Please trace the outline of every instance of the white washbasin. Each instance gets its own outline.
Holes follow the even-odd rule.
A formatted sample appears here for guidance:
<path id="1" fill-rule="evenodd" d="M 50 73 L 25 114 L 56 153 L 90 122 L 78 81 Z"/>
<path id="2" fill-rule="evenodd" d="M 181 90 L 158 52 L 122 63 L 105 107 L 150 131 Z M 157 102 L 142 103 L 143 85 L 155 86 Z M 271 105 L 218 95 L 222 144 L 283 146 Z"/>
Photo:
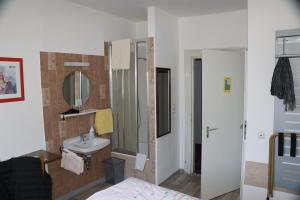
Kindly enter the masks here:
<path id="1" fill-rule="evenodd" d="M 98 151 L 104 148 L 110 144 L 110 140 L 105 138 L 95 137 L 95 138 L 84 141 L 82 141 L 80 140 L 80 136 L 72 138 L 71 138 L 64 141 L 63 143 L 63 147 L 68 149 L 76 153 L 87 155 L 89 155 Z"/>

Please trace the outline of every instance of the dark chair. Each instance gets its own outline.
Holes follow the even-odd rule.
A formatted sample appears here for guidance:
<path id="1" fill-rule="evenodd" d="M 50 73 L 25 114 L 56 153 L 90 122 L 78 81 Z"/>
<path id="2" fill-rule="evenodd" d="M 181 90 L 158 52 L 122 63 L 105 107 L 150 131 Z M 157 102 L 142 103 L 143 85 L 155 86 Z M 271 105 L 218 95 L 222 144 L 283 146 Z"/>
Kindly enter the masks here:
<path id="1" fill-rule="evenodd" d="M 52 200 L 52 183 L 51 178 L 48 174 L 44 172 L 43 164 L 40 159 L 31 157 L 21 157 L 17 158 L 13 158 L 9 160 L 0 163 L 0 195 L 1 199 L 6 200 Z"/>

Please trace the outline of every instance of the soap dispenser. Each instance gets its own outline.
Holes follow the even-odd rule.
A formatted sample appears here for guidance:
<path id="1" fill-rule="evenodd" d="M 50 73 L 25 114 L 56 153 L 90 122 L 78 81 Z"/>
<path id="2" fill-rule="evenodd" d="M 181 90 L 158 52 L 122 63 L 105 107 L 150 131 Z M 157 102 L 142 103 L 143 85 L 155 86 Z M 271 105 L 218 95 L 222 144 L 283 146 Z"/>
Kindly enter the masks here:
<path id="1" fill-rule="evenodd" d="M 94 127 L 92 125 L 89 131 L 89 139 L 94 139 L 95 135 Z"/>

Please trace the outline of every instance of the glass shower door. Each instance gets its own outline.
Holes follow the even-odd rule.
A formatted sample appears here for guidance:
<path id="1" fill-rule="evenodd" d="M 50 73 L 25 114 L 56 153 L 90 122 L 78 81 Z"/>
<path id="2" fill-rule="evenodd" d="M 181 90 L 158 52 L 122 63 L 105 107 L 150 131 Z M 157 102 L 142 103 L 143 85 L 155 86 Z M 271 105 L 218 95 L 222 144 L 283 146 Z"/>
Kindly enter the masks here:
<path id="1" fill-rule="evenodd" d="M 120 70 L 112 71 L 112 91 L 113 99 L 112 103 L 114 118 L 114 150 L 118 152 L 123 153 L 135 155 L 137 151 L 137 123 L 136 114 L 137 110 L 136 101 L 136 85 L 135 54 L 135 45 L 131 44 L 131 61 L 129 70 Z"/>
<path id="2" fill-rule="evenodd" d="M 126 154 L 135 155 L 139 152 L 148 156 L 148 93 L 147 60 L 147 43 L 143 41 L 131 43 L 131 50 L 130 69 L 124 70 L 114 70 L 110 69 L 111 100 L 111 104 L 113 112 L 114 123 L 113 144 L 113 151 Z"/>

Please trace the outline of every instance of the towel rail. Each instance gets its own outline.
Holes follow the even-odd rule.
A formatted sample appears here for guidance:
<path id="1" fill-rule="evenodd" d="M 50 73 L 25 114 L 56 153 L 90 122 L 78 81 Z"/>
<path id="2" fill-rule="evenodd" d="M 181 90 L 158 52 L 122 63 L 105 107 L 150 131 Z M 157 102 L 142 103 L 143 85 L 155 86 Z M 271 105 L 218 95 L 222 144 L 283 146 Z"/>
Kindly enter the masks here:
<path id="1" fill-rule="evenodd" d="M 281 58 L 285 57 L 290 58 L 300 58 L 300 54 L 279 54 L 281 55 L 276 55 L 275 58 Z"/>
<path id="2" fill-rule="evenodd" d="M 300 36 L 299 34 L 293 34 L 291 35 L 285 35 L 281 36 L 277 35 L 276 38 L 277 39 L 282 39 L 282 52 L 276 55 L 275 57 L 278 58 L 284 57 L 291 58 L 300 58 L 300 54 L 299 53 L 293 54 L 289 54 L 286 52 L 287 46 L 288 38 L 296 37 L 299 38 Z M 277 42 L 276 44 L 278 44 Z"/>
<path id="3" fill-rule="evenodd" d="M 266 199 L 268 200 L 274 196 L 273 194 L 274 186 L 274 171 L 275 165 L 275 146 L 276 140 L 274 140 L 278 137 L 279 133 L 275 133 L 270 137 L 269 142 L 269 157 L 268 174 L 268 182 L 267 193 L 267 197 Z M 289 136 L 291 136 L 292 133 L 284 133 L 284 137 Z M 300 138 L 300 134 L 297 134 L 297 138 Z"/>
<path id="4" fill-rule="evenodd" d="M 44 155 L 40 155 L 39 160 L 40 158 L 41 166 L 41 170 L 43 177 L 45 174 L 45 159 Z"/>
<path id="5" fill-rule="evenodd" d="M 92 160 L 91 156 L 92 157 L 91 155 L 87 155 L 76 153 L 74 154 L 76 154 L 83 159 L 86 170 L 90 170 L 89 169 L 91 165 Z M 60 145 L 59 150 L 62 155 L 63 151 L 64 153 L 68 153 L 69 152 L 65 151 L 63 146 L 61 146 Z"/>

